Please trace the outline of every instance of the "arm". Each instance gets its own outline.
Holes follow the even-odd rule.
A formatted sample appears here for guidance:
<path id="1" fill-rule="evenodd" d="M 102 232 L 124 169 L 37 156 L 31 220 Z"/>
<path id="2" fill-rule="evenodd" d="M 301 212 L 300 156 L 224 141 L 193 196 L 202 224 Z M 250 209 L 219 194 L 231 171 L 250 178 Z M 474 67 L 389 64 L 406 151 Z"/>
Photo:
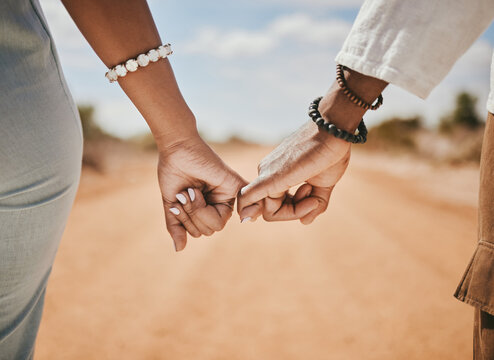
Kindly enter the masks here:
<path id="1" fill-rule="evenodd" d="M 327 133 L 309 120 L 306 124 L 282 142 L 277 148 L 261 161 L 259 168 L 259 176 L 243 190 L 238 203 L 238 210 L 241 219 L 249 218 L 254 220 L 262 214 L 266 221 L 278 221 L 299 219 L 304 224 L 309 224 L 320 214 L 326 210 L 332 190 L 347 168 L 350 156 L 350 144 Z M 343 93 L 335 81 L 320 103 L 319 109 L 323 117 L 332 121 L 337 127 L 349 131 L 355 131 L 366 110 L 353 104 Z M 348 86 L 368 102 L 373 102 L 386 86 L 386 82 L 350 70 L 345 76 Z M 305 183 L 299 188 L 293 197 L 288 192 L 289 188 Z"/>
<path id="2" fill-rule="evenodd" d="M 467 0 L 440 0 L 432 2 L 428 0 L 405 1 L 401 0 L 367 0 L 362 7 L 349 35 L 335 61 L 353 70 L 349 75 L 356 81 L 348 80 L 348 86 L 367 101 L 374 100 L 387 83 L 393 83 L 417 95 L 425 98 L 449 71 L 455 62 L 487 27 L 494 17 L 494 3 L 490 0 L 479 0 L 474 2 Z M 239 198 L 239 213 L 241 218 L 255 218 L 261 214 L 268 220 L 280 220 L 299 219 L 304 223 L 309 223 L 326 209 L 332 189 L 343 174 L 349 159 L 350 145 L 321 132 L 312 124 L 306 124 L 264 159 L 259 166 L 259 177 L 246 187 Z M 345 101 L 334 84 L 320 104 L 320 112 L 326 119 L 329 115 L 337 126 L 347 130 L 354 130 L 363 112 Z M 287 192 L 288 188 L 306 182 L 292 198 Z"/>
<path id="3" fill-rule="evenodd" d="M 232 214 L 234 201 L 240 187 L 246 182 L 226 165 L 219 158 L 199 136 L 196 127 L 195 118 L 182 96 L 174 77 L 169 61 L 164 58 L 118 80 L 119 84 L 146 120 L 157 143 L 159 154 L 158 177 L 164 205 L 167 228 L 173 239 L 176 250 L 181 250 L 186 246 L 187 232 L 193 236 L 208 235 L 221 229 Z M 63 0 L 64 5 L 80 30 L 102 61 L 109 67 L 116 65 L 139 54 L 161 45 L 161 40 L 145 0 Z"/>
<path id="4" fill-rule="evenodd" d="M 146 1 L 142 0 L 87 0 L 83 1 L 73 0 L 62 0 L 64 5 L 81 32 L 94 50 L 107 67 L 111 67 L 158 46 L 162 43 Z M 168 59 L 164 59 L 140 69 L 118 80 L 119 84 L 146 120 L 159 146 L 166 145 L 175 140 L 184 140 L 196 134 L 195 118 L 181 95 Z"/>

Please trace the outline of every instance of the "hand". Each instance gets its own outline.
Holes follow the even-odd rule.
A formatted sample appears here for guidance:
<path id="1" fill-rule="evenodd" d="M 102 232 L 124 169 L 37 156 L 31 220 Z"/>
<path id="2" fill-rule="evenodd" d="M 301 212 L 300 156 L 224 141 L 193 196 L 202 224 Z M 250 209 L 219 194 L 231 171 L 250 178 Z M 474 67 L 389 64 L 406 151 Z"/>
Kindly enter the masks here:
<path id="1" fill-rule="evenodd" d="M 177 251 L 183 250 L 187 242 L 187 232 L 194 237 L 204 235 L 208 236 L 222 229 L 232 214 L 235 200 L 240 188 L 247 183 L 240 176 L 226 165 L 200 137 L 196 135 L 182 141 L 177 141 L 172 145 L 162 146 L 158 145 L 159 153 L 158 178 L 163 200 L 167 228 L 173 240 Z"/>
<path id="2" fill-rule="evenodd" d="M 242 190 L 238 200 L 238 211 L 242 221 L 249 219 L 254 220 L 262 214 L 263 218 L 268 221 L 276 221 L 300 219 L 303 224 L 309 224 L 320 214 L 326 210 L 332 190 L 347 168 L 350 156 L 350 144 L 319 129 L 313 122 L 309 121 L 297 131 L 282 142 L 278 147 L 262 160 L 258 168 L 259 177 Z M 287 190 L 305 182 L 292 197 Z"/>
<path id="3" fill-rule="evenodd" d="M 250 184 L 242 190 L 238 200 L 238 212 L 242 221 L 254 220 L 262 214 L 266 221 L 275 221 L 299 219 L 304 224 L 309 224 L 320 214 L 326 210 L 332 190 L 344 173 L 348 165 L 350 156 L 350 144 L 320 129 L 311 120 L 282 142 L 275 150 L 262 160 L 258 168 L 259 176 Z M 329 119 L 339 128 L 350 132 L 354 132 L 366 111 L 362 108 L 357 106 L 350 101 L 338 84 L 334 82 L 328 92 L 319 103 L 319 110 L 324 118 Z M 361 74 L 352 70 L 345 70 L 346 84 L 365 101 L 372 103 L 387 85 L 385 81 Z M 294 195 L 290 195 L 289 188 L 302 184 Z"/>

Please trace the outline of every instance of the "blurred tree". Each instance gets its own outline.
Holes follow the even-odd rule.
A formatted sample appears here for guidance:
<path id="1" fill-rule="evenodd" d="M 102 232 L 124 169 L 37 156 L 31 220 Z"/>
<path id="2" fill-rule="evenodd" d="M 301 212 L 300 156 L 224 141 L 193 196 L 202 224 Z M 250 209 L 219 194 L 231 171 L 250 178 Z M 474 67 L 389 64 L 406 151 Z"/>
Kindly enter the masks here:
<path id="1" fill-rule="evenodd" d="M 97 171 L 102 172 L 105 167 L 105 157 L 107 152 L 109 151 L 108 146 L 108 141 L 113 141 L 116 139 L 102 130 L 94 119 L 95 108 L 91 105 L 79 105 L 78 109 L 80 117 L 84 140 L 83 155 L 82 161 L 84 166 L 92 168 Z"/>
<path id="2" fill-rule="evenodd" d="M 475 129 L 482 125 L 482 121 L 476 111 L 475 106 L 478 99 L 474 96 L 466 92 L 460 92 L 456 98 L 456 106 L 453 112 L 449 115 L 442 118 L 438 129 L 442 132 L 450 132 L 458 126 L 470 129 Z"/>
<path id="3" fill-rule="evenodd" d="M 368 138 L 370 145 L 385 149 L 390 148 L 406 148 L 410 149 L 416 146 L 413 135 L 415 131 L 422 129 L 422 119 L 419 117 L 413 117 L 411 118 L 392 118 L 382 122 L 378 125 L 370 129 Z"/>
<path id="4" fill-rule="evenodd" d="M 103 137 L 108 136 L 96 123 L 94 119 L 94 114 L 95 108 L 91 105 L 78 105 L 78 109 L 81 121 L 82 128 L 85 141 L 90 141 L 100 139 Z"/>

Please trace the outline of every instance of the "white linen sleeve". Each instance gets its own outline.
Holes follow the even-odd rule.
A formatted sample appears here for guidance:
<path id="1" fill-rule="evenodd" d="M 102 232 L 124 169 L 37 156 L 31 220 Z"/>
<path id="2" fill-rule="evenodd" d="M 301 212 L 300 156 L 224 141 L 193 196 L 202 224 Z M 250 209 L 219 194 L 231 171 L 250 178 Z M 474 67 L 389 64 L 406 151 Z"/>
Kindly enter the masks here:
<path id="1" fill-rule="evenodd" d="M 381 79 L 398 86 L 422 98 L 426 98 L 436 85 L 440 83 L 450 70 L 456 61 L 486 29 L 494 17 L 494 0 L 366 0 L 361 9 L 349 34 L 336 58 L 337 62 L 363 74 Z"/>

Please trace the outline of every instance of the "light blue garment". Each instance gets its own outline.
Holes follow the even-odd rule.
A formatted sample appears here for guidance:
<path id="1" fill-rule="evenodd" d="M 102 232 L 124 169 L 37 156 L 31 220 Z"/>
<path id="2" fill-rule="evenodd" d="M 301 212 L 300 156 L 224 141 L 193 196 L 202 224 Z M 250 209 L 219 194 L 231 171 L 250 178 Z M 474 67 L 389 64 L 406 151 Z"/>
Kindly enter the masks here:
<path id="1" fill-rule="evenodd" d="M 32 359 L 34 344 L 41 317 L 46 286 L 55 256 L 77 188 L 80 174 L 82 151 L 82 134 L 78 114 L 63 77 L 53 43 L 39 5 L 36 0 L 0 0 L 0 360 Z"/>

